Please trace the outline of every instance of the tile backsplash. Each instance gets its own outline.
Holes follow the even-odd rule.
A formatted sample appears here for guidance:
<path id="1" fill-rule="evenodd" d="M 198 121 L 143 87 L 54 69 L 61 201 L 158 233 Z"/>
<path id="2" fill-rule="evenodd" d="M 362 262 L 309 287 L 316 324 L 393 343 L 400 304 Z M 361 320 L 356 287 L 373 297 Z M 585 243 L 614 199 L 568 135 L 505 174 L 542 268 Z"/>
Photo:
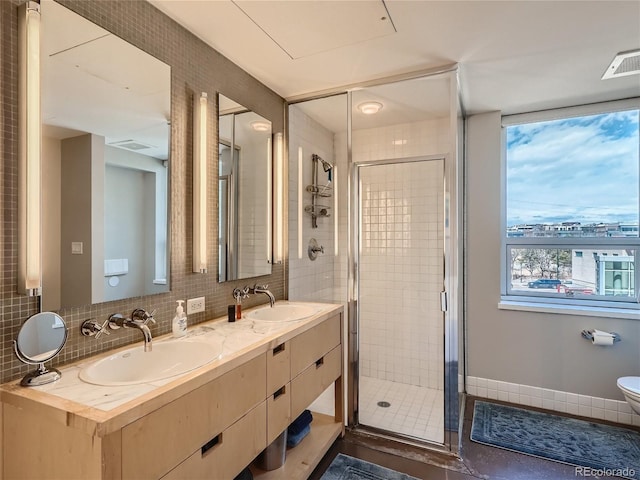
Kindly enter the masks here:
<path id="1" fill-rule="evenodd" d="M 192 95 L 196 92 L 208 92 L 215 108 L 215 92 L 219 91 L 272 121 L 274 132 L 283 131 L 283 99 L 148 3 L 134 0 L 108 0 L 96 2 L 77 0 L 59 0 L 63 5 L 170 65 L 172 89 L 171 108 L 170 206 L 171 248 L 171 292 L 125 300 L 63 309 L 59 311 L 69 327 L 69 341 L 53 365 L 59 365 L 140 340 L 138 331 L 119 333 L 98 340 L 80 336 L 79 326 L 85 319 L 92 318 L 102 322 L 112 313 L 128 314 L 135 308 L 157 309 L 156 318 L 159 323 L 151 328 L 154 336 L 169 332 L 176 300 L 205 296 L 207 311 L 189 316 L 189 323 L 193 324 L 225 315 L 227 304 L 232 303 L 231 291 L 236 287 L 255 282 L 267 283 L 278 299 L 285 298 L 286 264 L 274 265 L 270 276 L 217 284 L 217 153 L 217 121 L 214 107 L 211 113 L 212 134 L 209 139 L 210 163 L 208 182 L 209 267 L 207 275 L 191 273 L 192 210 L 191 137 Z M 2 222 L 0 296 L 2 319 L 2 352 L 0 359 L 2 382 L 20 377 L 33 368 L 19 363 L 12 349 L 12 342 L 25 319 L 38 311 L 38 299 L 17 295 L 17 121 L 17 8 L 21 0 L 0 1 L 0 61 L 2 80 L 0 94 L 3 118 L 0 122 L 0 218 Z M 265 302 L 266 296 L 253 297 L 244 302 L 248 306 Z"/>

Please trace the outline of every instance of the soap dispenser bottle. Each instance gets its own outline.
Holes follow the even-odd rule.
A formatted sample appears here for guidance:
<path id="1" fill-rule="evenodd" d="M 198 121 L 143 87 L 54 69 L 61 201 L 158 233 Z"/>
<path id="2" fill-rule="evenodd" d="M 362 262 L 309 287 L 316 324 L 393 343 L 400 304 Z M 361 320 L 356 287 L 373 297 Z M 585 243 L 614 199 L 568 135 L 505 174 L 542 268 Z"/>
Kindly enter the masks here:
<path id="1" fill-rule="evenodd" d="M 173 336 L 177 338 L 182 337 L 186 335 L 187 325 L 187 316 L 184 312 L 184 309 L 182 305 L 185 302 L 182 300 L 177 301 L 178 305 L 176 309 L 176 313 L 172 323 L 172 328 Z"/>

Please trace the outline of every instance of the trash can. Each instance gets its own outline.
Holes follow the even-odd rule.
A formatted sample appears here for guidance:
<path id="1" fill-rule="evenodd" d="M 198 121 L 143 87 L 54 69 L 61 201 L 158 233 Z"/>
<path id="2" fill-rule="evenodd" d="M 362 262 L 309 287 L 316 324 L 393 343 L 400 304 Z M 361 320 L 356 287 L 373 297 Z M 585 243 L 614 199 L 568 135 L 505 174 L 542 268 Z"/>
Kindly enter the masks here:
<path id="1" fill-rule="evenodd" d="M 284 464 L 286 455 L 287 431 L 286 428 L 278 437 L 259 454 L 255 461 L 256 466 L 261 469 L 267 471 L 278 469 Z"/>

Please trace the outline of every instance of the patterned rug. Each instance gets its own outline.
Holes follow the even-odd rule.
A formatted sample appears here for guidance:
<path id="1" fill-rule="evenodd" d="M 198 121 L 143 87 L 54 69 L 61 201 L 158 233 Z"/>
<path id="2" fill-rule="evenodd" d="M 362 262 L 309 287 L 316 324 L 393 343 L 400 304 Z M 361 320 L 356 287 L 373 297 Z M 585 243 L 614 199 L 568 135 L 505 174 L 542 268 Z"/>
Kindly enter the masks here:
<path id="1" fill-rule="evenodd" d="M 342 454 L 338 454 L 332 462 L 321 478 L 321 480 L 419 480 L 414 477 L 371 463 Z"/>
<path id="2" fill-rule="evenodd" d="M 567 417 L 486 402 L 475 401 L 471 437 L 472 441 L 573 465 L 583 470 L 575 471 L 582 476 L 621 477 L 635 480 L 640 478 L 640 433 L 629 429 L 594 423 Z"/>

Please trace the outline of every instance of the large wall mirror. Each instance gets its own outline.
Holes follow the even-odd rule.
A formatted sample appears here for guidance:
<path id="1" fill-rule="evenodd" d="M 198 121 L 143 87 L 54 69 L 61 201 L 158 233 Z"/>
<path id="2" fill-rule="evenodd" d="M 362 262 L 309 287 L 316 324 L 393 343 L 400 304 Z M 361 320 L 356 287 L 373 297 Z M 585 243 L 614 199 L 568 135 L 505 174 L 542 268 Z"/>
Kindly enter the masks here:
<path id="1" fill-rule="evenodd" d="M 219 113 L 219 169 L 218 173 L 219 191 L 219 282 L 271 274 L 271 214 L 272 210 L 271 193 L 272 169 L 272 130 L 270 121 L 219 93 L 218 99 Z"/>
<path id="2" fill-rule="evenodd" d="M 168 224 L 169 184 L 169 130 L 171 94 L 171 75 L 169 66 L 53 1 L 41 0 L 42 17 L 43 221 L 43 273 L 42 306 L 44 310 L 91 304 L 169 291 L 169 229 Z"/>

